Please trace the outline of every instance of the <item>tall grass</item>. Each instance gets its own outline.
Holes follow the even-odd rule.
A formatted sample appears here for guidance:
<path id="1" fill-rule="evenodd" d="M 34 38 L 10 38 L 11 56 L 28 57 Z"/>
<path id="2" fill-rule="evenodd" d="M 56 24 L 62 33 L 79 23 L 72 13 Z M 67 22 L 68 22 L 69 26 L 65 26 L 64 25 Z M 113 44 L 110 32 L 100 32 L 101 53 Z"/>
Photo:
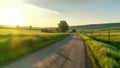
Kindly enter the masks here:
<path id="1" fill-rule="evenodd" d="M 110 30 L 110 40 L 108 40 L 108 31 L 106 30 L 102 30 L 104 31 L 94 31 L 94 33 L 92 37 L 90 33 L 87 34 L 87 35 L 92 38 L 98 41 L 102 42 L 113 45 L 114 46 L 115 46 L 120 49 L 120 30 Z"/>
<path id="2" fill-rule="evenodd" d="M 106 40 L 107 42 L 108 38 L 108 30 L 101 30 L 103 31 L 97 30 L 93 30 L 93 37 L 97 38 L 98 39 Z M 109 30 L 110 32 L 110 41 L 119 42 L 120 42 L 120 30 Z M 91 33 L 86 34 L 89 36 L 91 36 Z"/>
<path id="3" fill-rule="evenodd" d="M 89 57 L 92 62 L 93 66 L 93 68 L 120 68 L 120 50 L 113 46 L 112 45 L 97 41 L 89 37 L 84 35 L 80 35 L 83 39 L 85 43 L 87 51 L 87 53 Z"/>
<path id="4" fill-rule="evenodd" d="M 27 31 L 26 34 L 1 34 L 0 37 L 0 66 L 4 65 L 9 62 L 13 61 L 25 55 L 40 49 L 45 47 L 62 39 L 68 36 L 68 34 L 65 34 L 61 33 L 63 34 L 57 33 L 44 33 L 38 34 L 40 33 L 36 34 L 38 33 L 34 34 L 36 33 L 32 34 L 27 34 Z"/>

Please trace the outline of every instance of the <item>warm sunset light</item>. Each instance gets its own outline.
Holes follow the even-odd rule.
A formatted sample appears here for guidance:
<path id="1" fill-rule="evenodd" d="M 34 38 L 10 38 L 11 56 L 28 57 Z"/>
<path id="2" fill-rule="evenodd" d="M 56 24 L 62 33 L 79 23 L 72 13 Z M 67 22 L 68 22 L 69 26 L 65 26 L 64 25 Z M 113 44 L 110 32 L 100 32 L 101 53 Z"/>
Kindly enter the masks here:
<path id="1" fill-rule="evenodd" d="M 0 68 L 120 68 L 120 0 L 0 0 Z"/>
<path id="2" fill-rule="evenodd" d="M 17 11 L 17 9 L 10 8 L 6 8 L 6 9 L 1 10 L 0 15 L 0 20 L 1 18 L 0 23 L 2 24 L 11 25 L 15 25 L 13 26 L 18 25 L 23 25 L 23 21 L 24 23 L 23 18 L 23 17 L 19 11 Z"/>

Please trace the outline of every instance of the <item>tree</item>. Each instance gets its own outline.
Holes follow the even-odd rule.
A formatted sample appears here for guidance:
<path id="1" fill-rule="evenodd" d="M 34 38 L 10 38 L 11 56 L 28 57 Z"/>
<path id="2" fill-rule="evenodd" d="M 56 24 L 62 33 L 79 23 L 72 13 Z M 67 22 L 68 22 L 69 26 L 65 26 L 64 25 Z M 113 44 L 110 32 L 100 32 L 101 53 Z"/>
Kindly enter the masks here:
<path id="1" fill-rule="evenodd" d="M 78 31 L 75 30 L 77 29 L 72 29 L 71 33 L 72 31 L 73 33 Z"/>
<path id="2" fill-rule="evenodd" d="M 60 21 L 60 23 L 58 25 L 58 29 L 60 32 L 64 32 L 68 31 L 69 27 L 69 26 L 65 20 L 64 20 Z"/>
<path id="3" fill-rule="evenodd" d="M 17 25 L 16 27 L 18 30 L 19 26 L 19 25 Z"/>
<path id="4" fill-rule="evenodd" d="M 42 32 L 48 32 L 50 31 L 46 28 L 41 29 Z"/>
<path id="5" fill-rule="evenodd" d="M 32 26 L 29 26 L 30 29 L 32 29 Z"/>

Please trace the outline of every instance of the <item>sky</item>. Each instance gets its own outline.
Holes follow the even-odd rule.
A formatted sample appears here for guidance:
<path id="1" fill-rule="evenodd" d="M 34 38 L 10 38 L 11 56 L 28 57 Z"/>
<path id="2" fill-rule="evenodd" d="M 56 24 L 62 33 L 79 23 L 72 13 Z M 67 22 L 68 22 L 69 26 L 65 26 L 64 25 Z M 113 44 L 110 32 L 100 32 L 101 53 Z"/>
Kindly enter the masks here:
<path id="1" fill-rule="evenodd" d="M 14 18 L 11 19 L 16 18 L 16 21 L 11 21 L 10 19 L 11 23 L 9 23 L 10 25 L 13 22 L 16 22 L 12 24 L 18 25 L 16 24 L 29 25 L 43 27 L 56 27 L 60 20 L 66 20 L 67 22 L 70 26 L 79 25 L 93 24 L 108 23 L 120 22 L 120 4 L 120 0 L 0 0 L 0 12 L 2 14 L 6 14 L 7 12 L 6 13 L 2 13 L 1 11 L 7 8 L 8 14 L 13 15 L 13 17 Z M 5 15 L 9 18 L 11 18 L 7 16 L 7 15 Z M 19 20 L 19 23 L 15 23 L 18 22 Z M 11 12 L 9 11 L 12 10 Z"/>

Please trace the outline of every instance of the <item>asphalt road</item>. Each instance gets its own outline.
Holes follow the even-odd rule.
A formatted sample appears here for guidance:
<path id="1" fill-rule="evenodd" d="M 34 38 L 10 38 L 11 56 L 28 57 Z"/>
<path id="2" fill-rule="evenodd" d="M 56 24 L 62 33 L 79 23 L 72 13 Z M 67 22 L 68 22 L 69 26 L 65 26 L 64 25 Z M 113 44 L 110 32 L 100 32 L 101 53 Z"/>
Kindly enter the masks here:
<path id="1" fill-rule="evenodd" d="M 89 68 L 87 63 L 86 54 L 85 48 L 82 40 L 79 36 L 74 35 L 68 44 L 61 49 L 61 51 L 53 54 L 49 57 L 43 61 L 38 63 L 37 65 L 36 63 L 36 68 Z"/>
<path id="2" fill-rule="evenodd" d="M 2 67 L 5 68 L 87 68 L 86 58 L 84 57 L 86 57 L 85 48 L 82 40 L 79 36 L 75 35 L 71 35 L 65 39 L 54 44 L 49 46 L 34 53 L 18 60 L 10 64 L 7 64 L 9 65 Z"/>

